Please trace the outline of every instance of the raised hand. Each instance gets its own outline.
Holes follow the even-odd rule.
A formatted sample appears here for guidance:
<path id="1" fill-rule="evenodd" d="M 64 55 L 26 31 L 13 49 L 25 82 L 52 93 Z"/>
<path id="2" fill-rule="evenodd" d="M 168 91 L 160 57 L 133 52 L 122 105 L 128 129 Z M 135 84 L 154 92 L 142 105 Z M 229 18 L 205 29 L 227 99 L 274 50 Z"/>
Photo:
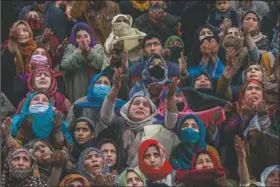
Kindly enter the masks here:
<path id="1" fill-rule="evenodd" d="M 181 52 L 181 56 L 179 60 L 179 69 L 181 74 L 187 73 L 186 72 L 186 67 L 187 69 L 186 65 L 187 66 L 185 62 L 185 59 L 184 54 L 185 53 Z"/>
<path id="2" fill-rule="evenodd" d="M 267 110 L 267 106 L 265 101 L 263 101 L 259 102 L 259 103 L 254 105 L 254 109 L 258 112 L 266 112 Z"/>
<path id="3" fill-rule="evenodd" d="M 0 134 L 1 132 L 1 137 L 4 139 L 6 139 L 10 133 L 10 129 L 12 122 L 11 118 L 9 117 L 5 118 L 5 119 L 1 125 L 1 130 Z"/>
<path id="4" fill-rule="evenodd" d="M 179 80 L 177 78 L 173 78 L 172 81 L 168 86 L 167 98 L 173 98 L 174 94 L 175 95 Z"/>
<path id="5" fill-rule="evenodd" d="M 219 45 L 217 44 L 216 40 L 212 38 L 210 41 L 210 56 L 215 57 L 216 57 L 219 49 Z"/>
<path id="6" fill-rule="evenodd" d="M 234 67 L 235 57 L 235 49 L 232 47 L 228 47 L 230 48 L 226 48 L 226 57 L 227 65 L 230 67 Z"/>
<path id="7" fill-rule="evenodd" d="M 127 51 L 123 51 L 121 54 L 122 62 L 122 71 L 124 74 L 128 72 L 129 65 L 128 60 L 128 52 Z"/>
<path id="8" fill-rule="evenodd" d="M 115 186 L 115 182 L 116 176 L 110 173 L 105 176 L 106 186 Z"/>
<path id="9" fill-rule="evenodd" d="M 244 160 L 246 159 L 246 154 L 245 149 L 244 142 L 239 136 L 235 135 L 235 149 L 237 153 L 239 159 Z"/>
<path id="10" fill-rule="evenodd" d="M 9 35 L 12 39 L 16 39 L 14 40 L 18 39 L 20 32 L 19 28 L 15 27 L 16 28 L 10 29 L 10 31 Z"/>
<path id="11" fill-rule="evenodd" d="M 114 87 L 118 89 L 122 88 L 121 87 L 122 72 L 122 69 L 120 68 L 114 68 L 113 84 Z"/>
<path id="12" fill-rule="evenodd" d="M 249 35 L 253 29 L 253 23 L 250 21 L 244 21 L 243 28 L 243 32 L 244 36 Z"/>
<path id="13" fill-rule="evenodd" d="M 45 42 L 49 41 L 51 36 L 52 34 L 53 36 L 53 31 L 52 33 L 51 29 L 47 28 L 44 30 L 43 38 L 42 41 Z"/>
<path id="14" fill-rule="evenodd" d="M 164 86 L 163 84 L 157 83 L 153 83 L 149 84 L 147 89 L 150 95 L 156 97 L 154 96 L 159 96 Z"/>
<path id="15" fill-rule="evenodd" d="M 210 50 L 210 45 L 209 41 L 205 40 L 204 40 L 200 47 L 201 52 L 204 57 L 210 57 L 211 49 Z"/>
<path id="16" fill-rule="evenodd" d="M 68 38 L 65 38 L 62 42 L 57 48 L 57 54 L 62 55 L 66 47 L 68 46 L 69 42 Z"/>
<path id="17" fill-rule="evenodd" d="M 99 173 L 94 176 L 91 174 L 91 176 L 93 179 L 95 185 L 100 186 L 105 186 L 106 184 L 106 180 L 103 174 Z"/>
<path id="18" fill-rule="evenodd" d="M 53 128 L 57 128 L 61 126 L 62 122 L 62 115 L 59 111 L 55 111 L 55 115 L 56 113 L 54 121 L 55 127 Z"/>
<path id="19" fill-rule="evenodd" d="M 65 168 L 68 161 L 69 157 L 68 153 L 64 150 L 56 150 L 53 157 L 52 163 L 55 167 L 64 168 Z"/>

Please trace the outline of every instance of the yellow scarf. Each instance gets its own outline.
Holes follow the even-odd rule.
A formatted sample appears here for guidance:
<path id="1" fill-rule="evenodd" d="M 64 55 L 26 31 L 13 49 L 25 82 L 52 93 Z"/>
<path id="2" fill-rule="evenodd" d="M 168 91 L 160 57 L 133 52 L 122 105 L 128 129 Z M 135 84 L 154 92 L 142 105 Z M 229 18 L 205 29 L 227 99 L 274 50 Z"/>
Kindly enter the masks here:
<path id="1" fill-rule="evenodd" d="M 149 9 L 150 3 L 149 1 L 146 1 L 142 3 L 137 2 L 139 1 L 134 0 L 130 0 L 130 1 L 134 8 L 140 11 L 145 11 Z"/>

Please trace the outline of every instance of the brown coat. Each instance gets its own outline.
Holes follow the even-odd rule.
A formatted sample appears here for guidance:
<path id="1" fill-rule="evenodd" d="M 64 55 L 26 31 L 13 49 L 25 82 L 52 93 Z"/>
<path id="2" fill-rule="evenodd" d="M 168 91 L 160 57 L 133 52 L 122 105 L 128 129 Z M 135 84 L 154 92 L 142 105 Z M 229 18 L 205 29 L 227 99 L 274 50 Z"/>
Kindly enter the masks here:
<path id="1" fill-rule="evenodd" d="M 95 40 L 103 45 L 108 37 L 111 31 L 111 22 L 114 16 L 118 14 L 120 14 L 120 9 L 118 3 L 117 3 L 113 1 L 76 1 L 73 5 L 71 12 L 71 16 L 79 20 L 81 20 L 85 19 L 92 31 Z"/>

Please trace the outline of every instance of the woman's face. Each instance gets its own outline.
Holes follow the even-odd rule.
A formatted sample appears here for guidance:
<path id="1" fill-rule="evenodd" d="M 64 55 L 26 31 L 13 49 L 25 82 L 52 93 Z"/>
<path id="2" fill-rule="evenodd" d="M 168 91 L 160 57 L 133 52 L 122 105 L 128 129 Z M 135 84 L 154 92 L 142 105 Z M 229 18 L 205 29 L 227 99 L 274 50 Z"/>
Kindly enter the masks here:
<path id="1" fill-rule="evenodd" d="M 199 41 L 201 41 L 205 38 L 209 36 L 214 36 L 213 32 L 208 28 L 204 28 L 200 31 L 199 36 Z"/>
<path id="2" fill-rule="evenodd" d="M 240 38 L 241 36 L 240 37 L 240 33 L 238 29 L 239 28 L 232 27 L 228 29 L 228 30 L 227 36 L 231 35 L 229 36 L 234 36 Z"/>
<path id="3" fill-rule="evenodd" d="M 94 134 L 91 130 L 88 124 L 89 123 L 85 121 L 81 121 L 77 123 L 75 127 L 74 134 L 75 140 L 76 140 L 78 144 L 83 144 L 87 142 L 92 138 L 94 138 L 95 135 Z"/>
<path id="4" fill-rule="evenodd" d="M 143 97 L 138 97 L 134 98 L 129 108 L 129 116 L 128 116 L 132 121 L 136 122 L 141 121 L 147 118 L 151 115 L 151 111 L 149 102 L 147 98 Z"/>
<path id="5" fill-rule="evenodd" d="M 202 88 L 211 88 L 211 83 L 209 79 L 206 75 L 202 74 L 203 75 L 198 76 L 195 81 L 195 86 L 194 84 L 195 89 Z"/>
<path id="6" fill-rule="evenodd" d="M 30 33 L 29 33 L 27 28 L 25 24 L 18 24 L 17 26 L 18 32 L 18 36 L 17 41 L 20 43 L 25 43 L 30 40 L 30 35 L 31 37 Z"/>
<path id="7" fill-rule="evenodd" d="M 84 30 L 81 30 L 77 32 L 76 35 L 76 43 L 78 43 L 78 44 L 82 41 L 84 40 L 89 46 L 91 42 L 91 38 L 88 32 Z"/>
<path id="8" fill-rule="evenodd" d="M 146 149 L 144 156 L 144 159 L 145 163 L 155 169 L 159 169 L 162 165 L 163 164 L 162 161 L 158 147 L 154 145 L 150 146 Z"/>
<path id="9" fill-rule="evenodd" d="M 76 180 L 72 182 L 67 185 L 66 187 L 83 187 L 84 186 L 81 180 Z"/>
<path id="10" fill-rule="evenodd" d="M 144 186 L 143 182 L 139 176 L 134 172 L 133 171 L 129 171 L 126 176 L 126 181 L 127 187 L 140 187 Z"/>
<path id="11" fill-rule="evenodd" d="M 41 104 L 48 106 L 49 106 L 49 101 L 46 95 L 42 94 L 38 94 L 34 96 L 30 102 L 30 105 Z"/>
<path id="12" fill-rule="evenodd" d="M 102 173 L 104 165 L 104 161 L 101 155 L 98 153 L 94 151 L 92 151 L 87 154 L 83 163 L 85 169 L 90 173 L 95 175 L 99 173 Z"/>
<path id="13" fill-rule="evenodd" d="M 117 18 L 116 23 L 118 23 L 123 22 L 128 24 L 129 25 L 130 25 L 129 20 L 126 18 L 122 16 L 121 16 Z"/>
<path id="14" fill-rule="evenodd" d="M 37 91 L 38 90 L 47 91 L 51 86 L 51 76 L 50 72 L 42 71 L 43 72 L 38 72 L 35 76 L 34 80 L 34 84 Z"/>
<path id="15" fill-rule="evenodd" d="M 106 157 L 107 161 L 109 167 L 114 167 L 117 163 L 117 152 L 116 148 L 113 144 L 108 142 L 109 143 L 104 143 L 104 144 L 100 146 L 100 150 L 103 152 Z"/>
<path id="16" fill-rule="evenodd" d="M 32 18 L 33 19 L 39 19 L 40 18 L 39 14 L 35 11 L 30 11 L 27 16 L 28 19 Z"/>
<path id="17" fill-rule="evenodd" d="M 49 162 L 52 158 L 52 156 L 53 152 L 51 150 L 49 146 L 44 143 L 40 141 L 36 141 L 38 142 L 35 142 L 33 146 L 33 150 L 35 155 L 36 161 L 40 164 L 49 163 Z"/>
<path id="18" fill-rule="evenodd" d="M 243 26 L 244 28 L 244 23 L 247 22 L 251 22 L 253 23 L 252 28 L 253 31 L 257 31 L 259 30 L 258 19 L 256 15 L 252 13 L 248 13 L 245 17 L 243 21 Z"/>
<path id="19" fill-rule="evenodd" d="M 13 156 L 12 159 L 11 166 L 16 169 L 26 169 L 31 167 L 31 161 L 29 155 L 26 154 L 28 153 L 23 152 L 19 152 L 19 153 Z"/>
<path id="20" fill-rule="evenodd" d="M 255 83 L 251 82 L 252 83 L 249 83 L 245 91 L 244 97 L 245 95 L 245 100 L 249 100 L 255 105 L 259 103 L 263 100 L 263 88 L 259 85 Z"/>
<path id="21" fill-rule="evenodd" d="M 189 118 L 185 120 L 181 128 L 182 131 L 188 128 L 190 128 L 194 130 L 195 132 L 199 132 L 199 130 L 196 120 L 192 118 Z"/>
<path id="22" fill-rule="evenodd" d="M 214 168 L 214 164 L 213 164 L 212 160 L 208 154 L 203 154 L 203 153 L 199 155 L 198 156 L 196 160 L 195 167 L 195 169 L 199 170 L 202 169 L 209 169 Z"/>
<path id="23" fill-rule="evenodd" d="M 175 93 L 175 99 L 176 103 L 183 103 L 184 102 L 184 98 L 181 93 Z"/>
<path id="24" fill-rule="evenodd" d="M 111 84 L 109 78 L 106 76 L 101 76 L 95 83 L 94 85 L 106 85 L 111 87 Z"/>
<path id="25" fill-rule="evenodd" d="M 251 67 L 250 65 L 246 74 L 246 78 L 249 79 L 256 79 L 260 81 L 262 81 L 262 78 L 263 74 L 261 70 L 261 67 L 257 65 L 251 65 Z"/>
<path id="26" fill-rule="evenodd" d="M 265 182 L 266 186 L 277 187 L 279 187 L 280 185 L 280 174 L 279 170 L 275 170 L 271 172 L 270 172 L 268 176 L 267 177 Z"/>
<path id="27" fill-rule="evenodd" d="M 41 55 L 47 57 L 47 51 L 46 53 L 45 49 L 41 48 L 36 48 L 32 54 L 33 55 Z"/>

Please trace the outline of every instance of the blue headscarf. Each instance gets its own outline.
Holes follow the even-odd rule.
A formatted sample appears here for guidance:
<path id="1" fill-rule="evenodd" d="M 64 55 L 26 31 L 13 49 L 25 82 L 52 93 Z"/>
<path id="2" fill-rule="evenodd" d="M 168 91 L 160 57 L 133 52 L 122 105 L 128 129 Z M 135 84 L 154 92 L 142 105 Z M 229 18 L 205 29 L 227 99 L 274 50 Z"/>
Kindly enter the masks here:
<path id="1" fill-rule="evenodd" d="M 192 84 L 191 87 L 194 88 L 195 88 L 195 82 L 197 78 L 201 75 L 206 75 L 204 76 L 208 77 L 209 80 L 211 84 L 211 89 L 215 88 L 214 87 L 212 78 L 210 77 L 208 73 L 203 70 L 201 70 L 197 72 L 194 76 L 192 80 Z"/>
<path id="2" fill-rule="evenodd" d="M 53 105 L 51 99 L 47 96 L 49 100 L 49 107 L 45 112 L 41 113 L 30 113 L 29 110 L 29 105 L 33 97 L 40 93 L 34 92 L 27 97 L 21 109 L 21 110 L 20 114 L 15 115 L 12 119 L 12 124 L 11 129 L 10 131 L 12 136 L 16 136 L 23 122 L 27 117 L 31 116 L 33 120 L 32 125 L 32 132 L 36 137 L 37 138 L 43 139 L 47 138 L 51 135 L 54 125 L 55 113 L 53 110 Z M 72 137 L 67 128 L 67 125 L 65 120 L 64 119 L 61 126 L 61 130 L 64 136 L 65 136 L 69 143 L 73 143 Z"/>
<path id="3" fill-rule="evenodd" d="M 86 149 L 80 154 L 79 160 L 77 164 L 77 169 L 78 173 L 79 173 L 83 176 L 85 176 L 93 185 L 93 180 L 88 171 L 84 168 L 84 164 L 83 164 L 87 155 L 91 152 L 96 152 L 101 156 L 104 161 L 104 165 L 103 169 L 102 174 L 107 174 L 109 172 L 109 168 L 106 157 L 105 156 L 101 150 L 91 147 Z"/>
<path id="4" fill-rule="evenodd" d="M 96 82 L 100 77 L 105 76 L 110 80 L 111 85 L 113 84 L 109 77 L 106 73 L 102 72 L 93 76 L 93 77 L 88 88 L 88 92 L 86 97 L 88 101 L 84 101 L 78 102 L 74 105 L 74 107 L 81 108 L 89 108 L 97 110 L 100 110 L 103 104 L 106 94 L 95 95 L 93 91 L 94 91 L 93 89 Z M 125 100 L 117 99 L 115 105 L 115 109 L 119 109 L 127 102 L 123 101 Z"/>
<path id="5" fill-rule="evenodd" d="M 180 136 L 182 132 L 181 128 L 183 124 L 186 119 L 194 119 L 197 123 L 199 130 L 199 138 L 197 143 L 196 144 L 197 146 L 193 149 L 190 148 L 187 144 L 182 142 L 175 151 L 172 158 L 171 163 L 174 169 L 178 170 L 179 169 L 186 170 L 191 168 L 191 162 L 193 155 L 197 150 L 202 149 L 206 149 L 207 146 L 206 141 L 206 129 L 203 123 L 200 118 L 196 115 L 192 114 L 182 116 L 178 122 L 178 124 L 176 130 L 177 135 L 179 136 L 181 141 L 183 141 Z"/>

